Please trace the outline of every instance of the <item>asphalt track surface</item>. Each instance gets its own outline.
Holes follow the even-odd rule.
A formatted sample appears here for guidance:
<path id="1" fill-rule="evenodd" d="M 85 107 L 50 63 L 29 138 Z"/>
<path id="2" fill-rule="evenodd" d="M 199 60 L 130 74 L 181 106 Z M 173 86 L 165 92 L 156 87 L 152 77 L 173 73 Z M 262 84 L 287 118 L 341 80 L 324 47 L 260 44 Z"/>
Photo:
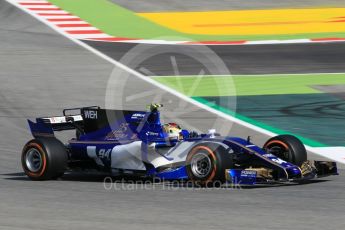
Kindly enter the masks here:
<path id="1" fill-rule="evenodd" d="M 30 16 L 14 8 L 4 1 L 0 1 L 0 130 L 0 229 L 141 229 L 145 228 L 156 229 L 280 229 L 342 229 L 344 225 L 345 199 L 345 176 L 339 176 L 304 185 L 271 187 L 238 190 L 228 189 L 189 190 L 182 188 L 165 187 L 161 183 L 150 189 L 139 188 L 128 192 L 123 182 L 124 189 L 107 191 L 103 187 L 102 178 L 90 176 L 66 175 L 59 181 L 33 182 L 23 176 L 19 160 L 21 148 L 30 137 L 25 119 L 43 115 L 60 114 L 61 108 L 94 104 L 104 105 L 104 94 L 108 78 L 113 69 L 112 65 L 56 33 Z M 184 117 L 191 126 L 206 128 L 206 124 L 214 120 L 214 115 L 199 110 Z M 160 90 L 134 77 L 127 80 L 136 86 L 130 85 L 126 92 L 132 94 L 146 90 Z M 164 94 L 161 101 L 167 104 L 166 110 L 176 107 L 177 99 L 170 95 Z M 126 108 L 140 108 L 150 100 L 144 97 L 141 102 L 137 101 L 125 103 Z M 249 130 L 235 127 L 232 132 L 243 135 L 250 134 Z M 251 133 L 257 142 L 262 142 L 264 137 L 255 133 Z"/>
<path id="2" fill-rule="evenodd" d="M 333 73 L 345 72 L 345 42 L 335 42 L 337 43 L 289 44 L 279 45 L 275 44 L 255 45 L 234 45 L 228 46 L 222 45 L 210 46 L 206 47 L 212 52 L 223 60 L 231 74 L 273 74 L 296 73 Z M 155 75 L 160 75 L 164 76 L 175 75 L 175 71 L 172 67 L 171 60 L 171 56 L 175 57 L 181 75 L 198 75 L 203 64 L 188 55 L 181 55 L 181 51 L 189 48 L 192 46 L 160 45 L 142 45 L 149 50 L 159 49 L 161 52 L 146 59 L 139 67 L 147 69 Z M 86 41 L 86 43 L 119 61 L 127 52 L 131 51 L 137 44 L 128 43 L 126 44 L 122 43 L 91 41 Z M 197 55 L 200 51 L 197 46 L 193 49 L 188 50 L 188 53 Z M 148 55 L 145 53 L 137 53 L 138 57 Z M 226 74 L 222 70 L 218 70 L 220 74 Z"/>
<path id="3" fill-rule="evenodd" d="M 287 0 L 283 1 L 261 0 L 248 0 L 244 1 L 240 0 L 215 0 L 211 1 L 207 0 L 190 0 L 186 1 L 178 0 L 163 1 L 157 0 L 110 0 L 113 2 L 124 7 L 136 12 L 160 12 L 197 11 L 224 10 L 240 10 L 263 9 L 288 8 L 306 8 L 329 7 L 340 7 L 345 6 L 345 2 L 342 0 Z"/>

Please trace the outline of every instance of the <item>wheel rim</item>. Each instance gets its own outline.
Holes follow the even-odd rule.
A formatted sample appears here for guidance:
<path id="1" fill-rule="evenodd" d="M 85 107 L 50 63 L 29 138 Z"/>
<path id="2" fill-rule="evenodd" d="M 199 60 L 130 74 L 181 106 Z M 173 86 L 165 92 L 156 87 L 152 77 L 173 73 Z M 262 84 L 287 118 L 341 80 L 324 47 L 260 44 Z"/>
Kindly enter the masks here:
<path id="1" fill-rule="evenodd" d="M 43 164 L 43 160 L 41 155 L 39 151 L 37 149 L 33 148 L 32 148 L 28 150 L 25 158 L 25 162 L 28 169 L 32 172 L 38 172 L 41 168 Z"/>
<path id="2" fill-rule="evenodd" d="M 192 157 L 191 162 L 191 170 L 194 175 L 200 178 L 206 177 L 210 172 L 212 167 L 211 159 L 210 158 L 208 154 L 202 152 L 198 152 Z"/>
<path id="3" fill-rule="evenodd" d="M 285 147 L 278 144 L 274 145 L 268 146 L 268 152 L 272 154 L 281 159 L 285 160 L 289 160 L 290 152 L 289 154 L 289 149 L 286 149 Z"/>

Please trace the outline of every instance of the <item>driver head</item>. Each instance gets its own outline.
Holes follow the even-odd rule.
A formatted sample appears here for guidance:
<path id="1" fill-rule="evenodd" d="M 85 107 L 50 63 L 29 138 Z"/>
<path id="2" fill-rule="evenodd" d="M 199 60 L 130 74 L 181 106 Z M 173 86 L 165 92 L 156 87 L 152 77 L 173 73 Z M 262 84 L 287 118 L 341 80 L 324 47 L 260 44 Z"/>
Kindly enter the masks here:
<path id="1" fill-rule="evenodd" d="M 181 139 L 181 133 L 182 129 L 181 128 L 178 124 L 174 123 L 166 123 L 168 124 L 164 124 L 163 127 L 164 131 L 168 134 L 169 139 L 179 139 L 177 140 Z"/>

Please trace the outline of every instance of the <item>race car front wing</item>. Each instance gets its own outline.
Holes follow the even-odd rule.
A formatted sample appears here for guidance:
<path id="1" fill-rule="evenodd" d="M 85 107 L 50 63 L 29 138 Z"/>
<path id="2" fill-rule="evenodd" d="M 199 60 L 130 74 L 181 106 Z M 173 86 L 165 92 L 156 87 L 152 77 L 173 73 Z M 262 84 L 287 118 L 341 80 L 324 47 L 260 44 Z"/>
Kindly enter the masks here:
<path id="1" fill-rule="evenodd" d="M 262 168 L 231 169 L 227 169 L 225 172 L 227 183 L 234 184 L 252 185 L 261 184 L 283 183 L 294 182 L 303 182 L 317 178 L 320 178 L 338 174 L 337 166 L 335 162 L 323 161 L 316 161 L 312 162 L 306 161 L 300 168 L 300 175 L 297 177 L 289 178 L 288 173 L 286 177 L 276 177 L 272 169 Z"/>

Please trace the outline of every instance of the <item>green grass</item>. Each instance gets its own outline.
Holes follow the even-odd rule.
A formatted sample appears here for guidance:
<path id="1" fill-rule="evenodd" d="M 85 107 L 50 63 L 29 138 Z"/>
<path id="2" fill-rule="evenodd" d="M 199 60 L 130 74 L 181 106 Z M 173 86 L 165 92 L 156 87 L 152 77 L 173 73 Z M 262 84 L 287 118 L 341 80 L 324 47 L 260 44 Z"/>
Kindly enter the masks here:
<path id="1" fill-rule="evenodd" d="M 313 85 L 330 85 L 345 84 L 345 73 L 340 73 L 338 74 L 307 74 L 290 75 L 286 74 L 268 75 L 246 75 L 224 76 L 205 76 L 201 78 L 197 76 L 174 76 L 154 77 L 155 80 L 189 96 L 229 96 L 260 95 L 294 94 L 300 94 L 323 93 L 312 88 Z"/>
<path id="2" fill-rule="evenodd" d="M 159 38 L 167 40 L 179 40 L 202 41 L 222 41 L 245 40 L 269 40 L 276 39 L 281 40 L 288 39 L 311 38 L 340 37 L 345 37 L 345 33 L 317 33 L 289 35 L 265 35 L 245 36 L 223 35 L 205 35 L 181 33 L 159 25 L 133 13 L 133 12 L 121 7 L 106 0 L 48 0 L 48 1 L 73 14 L 78 16 L 92 25 L 110 35 L 120 37 L 134 38 L 151 39 Z"/>

